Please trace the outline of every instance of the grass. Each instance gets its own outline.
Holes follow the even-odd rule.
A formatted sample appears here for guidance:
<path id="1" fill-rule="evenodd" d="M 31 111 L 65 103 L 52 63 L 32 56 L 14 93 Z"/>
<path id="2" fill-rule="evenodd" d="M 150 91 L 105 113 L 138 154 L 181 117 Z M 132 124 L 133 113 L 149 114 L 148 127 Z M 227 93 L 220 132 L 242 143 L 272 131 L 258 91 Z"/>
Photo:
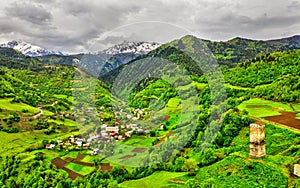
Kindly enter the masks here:
<path id="1" fill-rule="evenodd" d="M 197 89 L 202 90 L 206 87 L 205 86 L 209 85 L 205 83 L 201 83 L 194 81 L 193 82 L 193 83 Z"/>
<path id="2" fill-rule="evenodd" d="M 238 86 L 234 86 L 228 83 L 226 83 L 225 86 L 229 88 L 241 90 L 247 90 L 252 88 L 242 87 Z"/>
<path id="3" fill-rule="evenodd" d="M 145 156 L 145 154 L 149 154 L 147 150 L 141 153 L 136 153 L 131 151 L 136 148 L 136 146 L 132 146 L 121 143 L 115 143 L 114 153 L 112 156 L 105 158 L 110 162 L 108 163 L 113 163 L 118 164 L 122 166 L 139 166 L 140 164 L 141 158 Z M 127 155 L 131 155 L 133 157 L 124 160 L 120 159 L 122 157 Z"/>
<path id="4" fill-rule="evenodd" d="M 154 139 L 149 137 L 145 138 L 140 137 L 136 136 L 134 136 L 130 138 L 125 141 L 124 144 L 137 147 L 147 147 L 152 146 L 152 142 Z"/>
<path id="5" fill-rule="evenodd" d="M 73 163 L 68 163 L 65 167 L 71 170 L 84 176 L 89 174 L 93 172 L 96 169 L 93 167 L 85 166 Z"/>
<path id="6" fill-rule="evenodd" d="M 94 163 L 94 159 L 97 158 L 101 159 L 103 157 L 99 157 L 99 155 L 94 156 L 88 155 L 87 155 L 80 161 L 90 163 Z"/>
<path id="7" fill-rule="evenodd" d="M 42 140 L 55 140 L 67 138 L 72 134 L 70 133 L 62 133 L 58 134 L 46 135 L 43 132 L 43 130 L 39 131 L 35 131 L 31 133 L 30 132 L 8 133 L 4 132 L 0 132 L 0 150 L 1 156 L 14 155 L 24 151 L 26 148 L 31 147 L 36 147 L 36 146 L 41 144 Z"/>
<path id="8" fill-rule="evenodd" d="M 295 110 L 300 112 L 300 104 L 298 103 L 299 104 L 294 104 L 293 106 Z"/>
<path id="9" fill-rule="evenodd" d="M 68 158 L 66 157 L 74 158 L 74 160 L 77 156 L 79 152 L 77 151 L 71 151 L 69 152 L 61 158 L 64 159 Z"/>
<path id="10" fill-rule="evenodd" d="M 181 108 L 180 102 L 180 98 L 179 97 L 175 97 L 173 98 L 172 98 L 168 101 L 166 111 L 167 114 L 171 114 L 180 112 Z"/>
<path id="11" fill-rule="evenodd" d="M 43 115 L 46 116 L 53 116 L 55 114 L 53 112 L 46 110 L 42 110 L 44 111 Z"/>
<path id="12" fill-rule="evenodd" d="M 0 118 L 3 118 L 9 116 L 9 113 L 7 112 L 0 112 Z"/>
<path id="13" fill-rule="evenodd" d="M 66 99 L 70 102 L 73 102 L 73 97 L 71 96 L 69 96 L 61 94 L 52 95 L 58 99 Z"/>
<path id="14" fill-rule="evenodd" d="M 204 167 L 200 168 L 195 178 L 199 182 L 196 184 L 201 184 L 201 187 L 250 187 L 262 187 L 263 185 L 267 185 L 267 187 L 286 187 L 287 178 L 281 171 L 281 170 L 269 165 L 260 159 L 245 158 L 237 156 L 229 156 L 222 160 L 209 166 Z"/>
<path id="15" fill-rule="evenodd" d="M 174 183 L 172 183 L 169 181 L 178 177 L 186 175 L 186 173 L 182 172 L 170 172 L 162 171 L 158 171 L 147 177 L 136 180 L 127 181 L 120 184 L 120 187 L 124 188 L 141 187 L 153 188 L 168 187 L 172 185 L 174 185 Z"/>
<path id="16" fill-rule="evenodd" d="M 6 98 L 8 99 L 0 99 L 0 108 L 5 110 L 12 111 L 22 112 L 22 110 L 28 110 L 28 114 L 27 112 L 26 115 L 33 115 L 41 111 L 37 108 L 35 108 L 26 104 L 22 103 L 11 103 L 12 99 L 10 98 Z"/>
<path id="17" fill-rule="evenodd" d="M 35 153 L 39 153 L 40 152 L 44 153 L 44 155 L 46 158 L 47 159 L 50 161 L 51 161 L 57 157 L 59 157 L 59 154 L 60 156 L 62 152 L 59 152 L 51 150 L 46 149 L 42 149 L 40 150 L 36 150 L 29 153 L 34 156 Z"/>
<path id="18" fill-rule="evenodd" d="M 64 121 L 58 120 L 49 119 L 48 122 L 50 123 L 54 123 L 58 125 L 63 124 L 70 127 L 74 127 L 78 125 L 77 124 L 76 122 L 69 119 L 65 119 Z"/>
<path id="19" fill-rule="evenodd" d="M 253 98 L 249 100 L 244 102 L 238 106 L 239 110 L 244 110 L 248 111 L 250 116 L 259 117 L 266 117 L 271 116 L 280 115 L 280 111 L 282 111 L 293 112 L 293 111 L 289 105 L 283 103 L 270 101 L 257 98 Z"/>
<path id="20" fill-rule="evenodd" d="M 199 187 L 209 187 L 213 185 L 217 187 L 259 187 L 262 185 L 268 185 L 268 187 L 286 187 L 287 179 L 292 187 L 299 187 L 300 183 L 299 179 L 295 178 L 290 178 L 290 174 L 293 170 L 293 165 L 299 161 L 300 151 L 299 145 L 300 141 L 299 133 L 269 124 L 265 124 L 265 128 L 266 140 L 265 138 L 266 148 L 266 157 L 257 159 L 249 157 L 249 147 L 250 143 L 249 136 L 250 133 L 249 126 L 243 128 L 240 132 L 238 136 L 234 138 L 231 146 L 216 149 L 216 152 L 226 154 L 226 158 L 209 166 L 200 168 L 195 178 L 198 182 L 197 183 L 202 185 Z M 200 157 L 199 152 L 192 152 L 192 158 L 199 159 Z"/>

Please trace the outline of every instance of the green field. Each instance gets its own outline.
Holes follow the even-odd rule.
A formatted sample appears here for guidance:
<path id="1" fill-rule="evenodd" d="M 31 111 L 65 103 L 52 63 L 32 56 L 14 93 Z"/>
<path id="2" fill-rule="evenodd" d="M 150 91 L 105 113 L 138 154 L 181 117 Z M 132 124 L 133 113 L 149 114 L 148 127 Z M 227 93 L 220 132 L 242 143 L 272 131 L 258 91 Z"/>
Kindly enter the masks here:
<path id="1" fill-rule="evenodd" d="M 98 158 L 99 159 L 103 158 L 98 155 L 95 156 L 87 155 L 80 161 L 90 163 L 94 163 L 94 159 Z"/>
<path id="2" fill-rule="evenodd" d="M 43 110 L 44 114 L 43 112 L 43 116 L 53 116 L 55 114 L 52 112 L 47 110 Z"/>
<path id="3" fill-rule="evenodd" d="M 280 115 L 280 111 L 282 111 L 293 112 L 293 111 L 289 105 L 283 103 L 270 101 L 257 98 L 253 98 L 249 100 L 244 102 L 238 106 L 239 110 L 244 110 L 248 111 L 250 116 L 259 117 L 264 117 L 271 116 Z"/>
<path id="4" fill-rule="evenodd" d="M 143 137 L 134 136 L 130 138 L 125 141 L 124 144 L 132 146 L 141 147 L 147 147 L 152 146 L 152 142 L 154 139 L 150 137 L 142 138 Z"/>
<path id="5" fill-rule="evenodd" d="M 78 151 L 71 151 L 69 152 L 65 155 L 62 157 L 60 158 L 65 159 L 68 157 L 76 159 L 75 158 L 77 157 L 78 153 Z"/>
<path id="6" fill-rule="evenodd" d="M 63 124 L 70 127 L 74 127 L 78 125 L 77 124 L 76 122 L 69 119 L 66 119 L 63 121 L 50 119 L 47 121 L 50 123 L 54 123 L 58 125 L 59 125 Z"/>
<path id="7" fill-rule="evenodd" d="M 121 143 L 116 143 L 115 146 L 114 151 L 114 155 L 107 157 L 106 159 L 109 163 L 113 163 L 118 164 L 122 166 L 139 166 L 140 164 L 141 158 L 145 156 L 145 154 L 148 154 L 148 152 L 146 149 L 145 151 L 140 153 L 135 152 L 131 152 L 136 148 L 136 146 L 132 146 Z M 130 155 L 131 157 L 126 159 L 122 159 L 122 157 Z M 143 147 L 146 148 L 148 147 Z"/>
<path id="8" fill-rule="evenodd" d="M 0 137 L 6 139 L 2 139 L 0 143 L 0 148 L 1 156 L 11 155 L 16 154 L 22 152 L 27 148 L 32 147 L 36 147 L 42 145 L 42 140 L 52 140 L 63 139 L 67 138 L 72 134 L 70 133 L 65 133 L 49 135 L 44 134 L 43 131 L 35 131 L 31 133 L 30 132 L 18 133 L 12 133 L 0 132 Z"/>
<path id="9" fill-rule="evenodd" d="M 202 90 L 206 87 L 205 86 L 209 85 L 205 83 L 201 83 L 194 81 L 193 82 L 193 83 L 197 89 Z"/>
<path id="10" fill-rule="evenodd" d="M 69 96 L 61 94 L 56 94 L 52 96 L 56 97 L 58 99 L 66 99 L 70 102 L 73 102 L 73 97 L 71 96 Z"/>
<path id="11" fill-rule="evenodd" d="M 295 110 L 300 112 L 300 104 L 298 103 L 299 104 L 294 104 L 293 106 Z"/>
<path id="12" fill-rule="evenodd" d="M 85 166 L 77 164 L 70 162 L 72 163 L 68 163 L 65 167 L 73 171 L 82 175 L 87 175 L 94 171 L 96 169 L 93 167 Z"/>
<path id="13" fill-rule="evenodd" d="M 33 115 L 41 111 L 37 108 L 35 108 L 26 104 L 22 103 L 11 103 L 12 99 L 10 98 L 6 98 L 8 99 L 0 99 L 0 108 L 4 110 L 13 111 L 22 112 L 22 110 L 28 110 L 28 114 L 27 112 L 26 115 Z"/>
<path id="14" fill-rule="evenodd" d="M 229 88 L 241 90 L 247 90 L 252 88 L 243 87 L 230 85 L 231 84 L 227 83 L 224 85 Z"/>
<path id="15" fill-rule="evenodd" d="M 121 187 L 124 188 L 142 187 L 153 188 L 168 187 L 172 185 L 176 185 L 177 184 L 171 183 L 170 184 L 170 180 L 174 179 L 178 177 L 186 175 L 188 173 L 180 172 L 170 172 L 162 171 L 158 171 L 147 177 L 136 180 L 127 181 L 120 184 Z M 178 186 L 173 186 L 176 187 Z"/>

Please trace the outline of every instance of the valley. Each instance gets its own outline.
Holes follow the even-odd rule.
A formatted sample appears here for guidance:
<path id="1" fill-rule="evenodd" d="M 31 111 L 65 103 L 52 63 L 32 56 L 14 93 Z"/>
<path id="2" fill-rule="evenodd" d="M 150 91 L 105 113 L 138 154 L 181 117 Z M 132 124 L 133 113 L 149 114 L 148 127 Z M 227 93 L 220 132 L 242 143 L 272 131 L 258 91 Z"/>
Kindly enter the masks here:
<path id="1" fill-rule="evenodd" d="M 83 58 L 98 58 L 97 54 L 64 56 L 56 54 L 34 57 L 26 56 L 10 48 L 0 48 L 0 152 L 0 186 L 17 187 L 103 187 L 178 187 L 237 187 L 259 187 L 263 185 L 270 187 L 300 187 L 300 179 L 293 172 L 294 164 L 300 163 L 300 80 L 299 73 L 300 47 L 293 37 L 269 41 L 257 41 L 239 38 L 220 43 L 207 41 L 189 35 L 159 46 L 153 42 L 154 48 L 147 46 L 149 51 L 139 54 L 116 53 L 122 51 L 118 48 L 108 50 L 112 54 L 101 56 L 99 61 L 107 66 L 102 67 L 93 60 L 88 60 Z M 174 62 L 174 69 L 166 66 L 153 73 L 163 73 L 164 79 L 151 77 L 136 82 L 132 88 L 130 84 L 121 82 L 121 86 L 116 88 L 114 82 L 126 67 L 140 68 L 147 65 L 135 64 L 138 60 L 153 57 L 161 58 Z M 197 51 L 197 43 L 204 42 L 213 53 L 220 66 L 224 84 L 220 78 L 215 78 L 201 70 L 204 69 L 184 50 Z M 266 138 L 266 157 L 254 158 L 249 156 L 249 147 L 250 123 L 264 123 Z M 187 76 L 181 76 L 175 69 L 182 70 Z M 251 46 L 256 46 L 253 50 L 243 51 Z M 213 87 L 219 88 L 212 96 Z"/>

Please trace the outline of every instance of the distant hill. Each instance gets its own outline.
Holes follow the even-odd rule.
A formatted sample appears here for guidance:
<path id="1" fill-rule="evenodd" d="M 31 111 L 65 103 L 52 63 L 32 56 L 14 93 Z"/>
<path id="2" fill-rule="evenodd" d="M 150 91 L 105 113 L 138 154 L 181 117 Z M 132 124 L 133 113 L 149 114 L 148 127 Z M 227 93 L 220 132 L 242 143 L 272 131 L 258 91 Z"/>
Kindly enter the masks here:
<path id="1" fill-rule="evenodd" d="M 274 52 L 279 51 L 291 50 L 296 49 L 300 49 L 299 36 L 295 36 L 281 39 L 262 41 L 263 40 L 255 40 L 240 38 L 238 37 L 225 42 L 213 42 L 207 41 L 207 45 L 215 56 L 219 63 L 231 66 L 235 66 L 237 62 L 238 63 L 254 58 L 254 57 Z"/>
<path id="2" fill-rule="evenodd" d="M 10 68 L 17 68 L 26 69 L 30 67 L 30 68 L 34 70 L 38 70 L 41 66 L 43 63 L 32 57 L 29 57 L 24 55 L 20 52 L 10 48 L 1 48 L 0 46 L 0 67 L 2 66 Z"/>
<path id="3" fill-rule="evenodd" d="M 215 42 L 198 38 L 194 36 L 188 35 L 181 38 L 162 45 L 147 54 L 139 56 L 131 62 L 144 58 L 151 57 L 157 57 L 166 59 L 173 62 L 182 67 L 188 72 L 192 75 L 196 75 L 200 76 L 202 74 L 201 67 L 199 67 L 197 63 L 194 62 L 193 58 L 188 55 L 185 51 L 193 52 L 194 50 L 199 51 L 202 44 L 206 51 L 208 48 L 211 52 L 205 52 L 213 56 L 220 65 L 224 65 L 230 67 L 235 67 L 238 63 L 253 59 L 258 56 L 262 56 L 273 52 L 289 50 L 300 49 L 299 36 L 295 36 L 287 38 L 267 41 L 246 39 L 238 37 L 225 42 Z M 100 75 L 100 79 L 109 84 L 112 84 L 114 79 L 122 70 L 123 66 L 121 66 L 116 69 L 104 75 Z M 195 45 L 199 45 L 196 48 Z"/>

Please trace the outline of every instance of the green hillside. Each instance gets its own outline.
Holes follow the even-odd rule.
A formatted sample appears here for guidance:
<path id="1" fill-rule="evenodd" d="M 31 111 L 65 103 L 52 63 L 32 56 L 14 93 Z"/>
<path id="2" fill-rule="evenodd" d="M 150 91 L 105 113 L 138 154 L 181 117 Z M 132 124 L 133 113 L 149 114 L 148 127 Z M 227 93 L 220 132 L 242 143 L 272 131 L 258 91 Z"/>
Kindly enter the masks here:
<path id="1" fill-rule="evenodd" d="M 0 168 L 0 187 L 168 187 L 300 187 L 300 181 L 293 173 L 293 165 L 300 162 L 299 117 L 300 84 L 299 71 L 300 50 L 287 50 L 299 48 L 293 38 L 271 41 L 258 41 L 236 38 L 226 42 L 213 42 L 202 40 L 192 36 L 186 36 L 182 38 L 163 45 L 146 55 L 140 56 L 125 65 L 115 64 L 104 71 L 113 70 L 98 78 L 90 70 L 94 66 L 92 62 L 83 66 L 62 62 L 69 61 L 77 56 L 60 57 L 56 56 L 29 58 L 13 50 L 0 48 L 0 139 L 1 143 Z M 266 136 L 266 158 L 249 158 L 249 124 L 258 121 L 264 123 Z M 218 77 L 207 78 L 210 74 L 203 75 L 202 69 L 211 65 L 205 64 L 199 67 L 199 62 L 187 54 L 197 53 L 200 45 L 206 45 L 210 51 L 203 51 L 203 57 L 209 57 L 211 51 L 221 65 L 221 69 L 225 83 Z M 78 146 L 74 139 L 82 139 L 82 144 L 86 144 L 90 136 L 94 138 L 90 146 Z M 103 130 L 102 125 L 108 126 L 107 136 L 94 137 Z M 111 127 L 118 127 L 120 135 L 115 135 Z M 92 155 L 95 148 L 100 148 L 99 155 Z M 213 94 L 211 84 L 218 86 Z M 139 125 L 150 130 L 140 131 Z M 85 60 L 93 60 L 94 56 L 90 56 Z M 136 63 L 148 57 L 146 62 Z M 114 82 L 119 75 L 123 78 Z M 286 121 L 279 121 L 281 116 Z M 118 57 L 124 60 L 128 57 Z M 174 62 L 169 66 L 168 61 Z"/>

